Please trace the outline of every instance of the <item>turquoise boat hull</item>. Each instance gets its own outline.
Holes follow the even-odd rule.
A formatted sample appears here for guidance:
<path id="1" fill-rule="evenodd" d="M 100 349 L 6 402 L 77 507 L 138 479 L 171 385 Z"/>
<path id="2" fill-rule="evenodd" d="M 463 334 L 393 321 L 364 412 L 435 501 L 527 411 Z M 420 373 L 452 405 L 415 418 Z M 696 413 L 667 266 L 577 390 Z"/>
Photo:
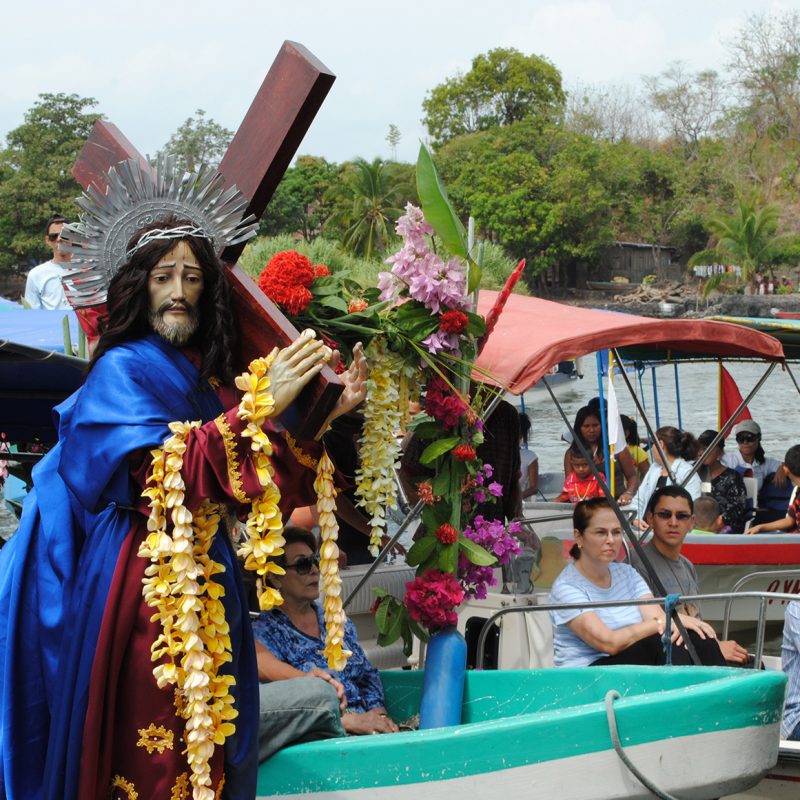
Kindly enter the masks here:
<path id="1" fill-rule="evenodd" d="M 622 695 L 613 705 L 622 746 L 636 767 L 657 787 L 687 800 L 721 797 L 754 786 L 777 761 L 786 676 L 781 673 L 714 668 L 667 668 L 611 667 L 605 668 L 468 672 L 461 726 L 380 736 L 349 737 L 287 747 L 259 768 L 258 798 L 313 795 L 317 798 L 452 798 L 468 792 L 470 798 L 535 798 L 642 798 L 653 797 L 621 762 L 612 745 L 604 699 L 611 689 Z M 423 672 L 392 671 L 382 673 L 389 712 L 395 720 L 404 720 L 418 712 Z"/>

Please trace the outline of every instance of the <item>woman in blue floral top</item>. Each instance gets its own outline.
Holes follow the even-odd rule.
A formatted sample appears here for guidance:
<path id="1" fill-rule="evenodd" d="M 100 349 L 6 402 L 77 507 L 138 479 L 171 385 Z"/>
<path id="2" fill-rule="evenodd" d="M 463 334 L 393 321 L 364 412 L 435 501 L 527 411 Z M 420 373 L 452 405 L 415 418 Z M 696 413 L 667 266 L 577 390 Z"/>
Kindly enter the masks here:
<path id="1" fill-rule="evenodd" d="M 319 559 L 314 535 L 308 530 L 290 527 L 284 531 L 285 553 L 277 562 L 287 571 L 283 576 L 270 575 L 270 580 L 280 591 L 284 601 L 281 607 L 260 614 L 253 624 L 257 645 L 260 678 L 270 680 L 288 678 L 287 664 L 294 674 L 327 672 L 344 687 L 347 705 L 342 717 L 342 725 L 347 733 L 358 734 L 396 732 L 398 728 L 384 708 L 384 694 L 377 670 L 369 662 L 358 641 L 355 628 L 349 620 L 346 625 L 344 647 L 353 653 L 343 672 L 329 671 L 323 652 L 325 633 L 323 610 L 317 601 L 319 596 Z"/>

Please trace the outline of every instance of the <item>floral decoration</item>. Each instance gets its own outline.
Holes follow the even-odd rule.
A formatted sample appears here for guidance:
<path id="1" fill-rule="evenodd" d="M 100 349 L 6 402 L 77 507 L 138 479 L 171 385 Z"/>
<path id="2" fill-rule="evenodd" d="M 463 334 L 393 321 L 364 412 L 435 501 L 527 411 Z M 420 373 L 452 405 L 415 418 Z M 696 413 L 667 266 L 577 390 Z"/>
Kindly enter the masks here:
<path id="1" fill-rule="evenodd" d="M 341 596 L 341 578 L 339 574 L 338 524 L 335 515 L 335 499 L 336 491 L 333 478 L 334 465 L 325 451 L 318 462 L 317 475 L 314 484 L 317 495 L 318 522 L 321 536 L 320 557 L 320 571 L 322 587 L 325 595 L 323 605 L 326 633 L 325 647 L 323 651 L 330 669 L 342 672 L 352 652 L 343 647 L 346 619 Z"/>

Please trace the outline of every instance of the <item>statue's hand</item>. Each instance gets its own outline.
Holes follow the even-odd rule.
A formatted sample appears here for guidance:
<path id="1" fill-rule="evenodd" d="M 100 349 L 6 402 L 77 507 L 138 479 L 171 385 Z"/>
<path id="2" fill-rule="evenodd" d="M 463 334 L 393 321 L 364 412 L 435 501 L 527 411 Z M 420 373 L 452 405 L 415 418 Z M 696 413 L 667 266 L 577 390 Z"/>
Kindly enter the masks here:
<path id="1" fill-rule="evenodd" d="M 274 414 L 279 415 L 286 409 L 313 377 L 321 371 L 330 352 L 321 341 L 311 338 L 306 335 L 302 335 L 291 344 L 278 352 L 269 370 L 270 390 L 274 399 Z"/>
<path id="2" fill-rule="evenodd" d="M 358 406 L 365 400 L 367 393 L 368 368 L 362 345 L 359 341 L 353 349 L 353 360 L 350 366 L 340 377 L 345 387 L 334 409 L 333 419 L 346 413 Z"/>

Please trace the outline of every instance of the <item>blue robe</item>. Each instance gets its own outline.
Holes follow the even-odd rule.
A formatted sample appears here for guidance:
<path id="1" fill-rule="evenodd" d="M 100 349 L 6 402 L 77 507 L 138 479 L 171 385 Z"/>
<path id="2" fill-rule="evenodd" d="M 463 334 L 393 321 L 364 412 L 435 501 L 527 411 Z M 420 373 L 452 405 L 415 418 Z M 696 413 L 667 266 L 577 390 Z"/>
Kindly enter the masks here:
<path id="1" fill-rule="evenodd" d="M 131 511 L 140 491 L 129 472 L 129 456 L 139 450 L 160 447 L 169 435 L 170 421 L 212 420 L 223 410 L 215 393 L 181 352 L 154 334 L 107 351 L 93 368 L 84 386 L 57 408 L 59 442 L 34 469 L 34 487 L 26 500 L 18 532 L 0 552 L 0 799 L 76 798 L 84 720 L 89 696 L 91 672 L 107 596 L 122 544 L 142 516 Z M 225 742 L 225 798 L 253 798 L 257 768 L 258 680 L 254 648 L 243 587 L 228 537 L 218 535 L 209 554 L 227 569 L 217 578 L 225 587 L 224 605 L 231 630 L 237 703 L 236 733 Z"/>

